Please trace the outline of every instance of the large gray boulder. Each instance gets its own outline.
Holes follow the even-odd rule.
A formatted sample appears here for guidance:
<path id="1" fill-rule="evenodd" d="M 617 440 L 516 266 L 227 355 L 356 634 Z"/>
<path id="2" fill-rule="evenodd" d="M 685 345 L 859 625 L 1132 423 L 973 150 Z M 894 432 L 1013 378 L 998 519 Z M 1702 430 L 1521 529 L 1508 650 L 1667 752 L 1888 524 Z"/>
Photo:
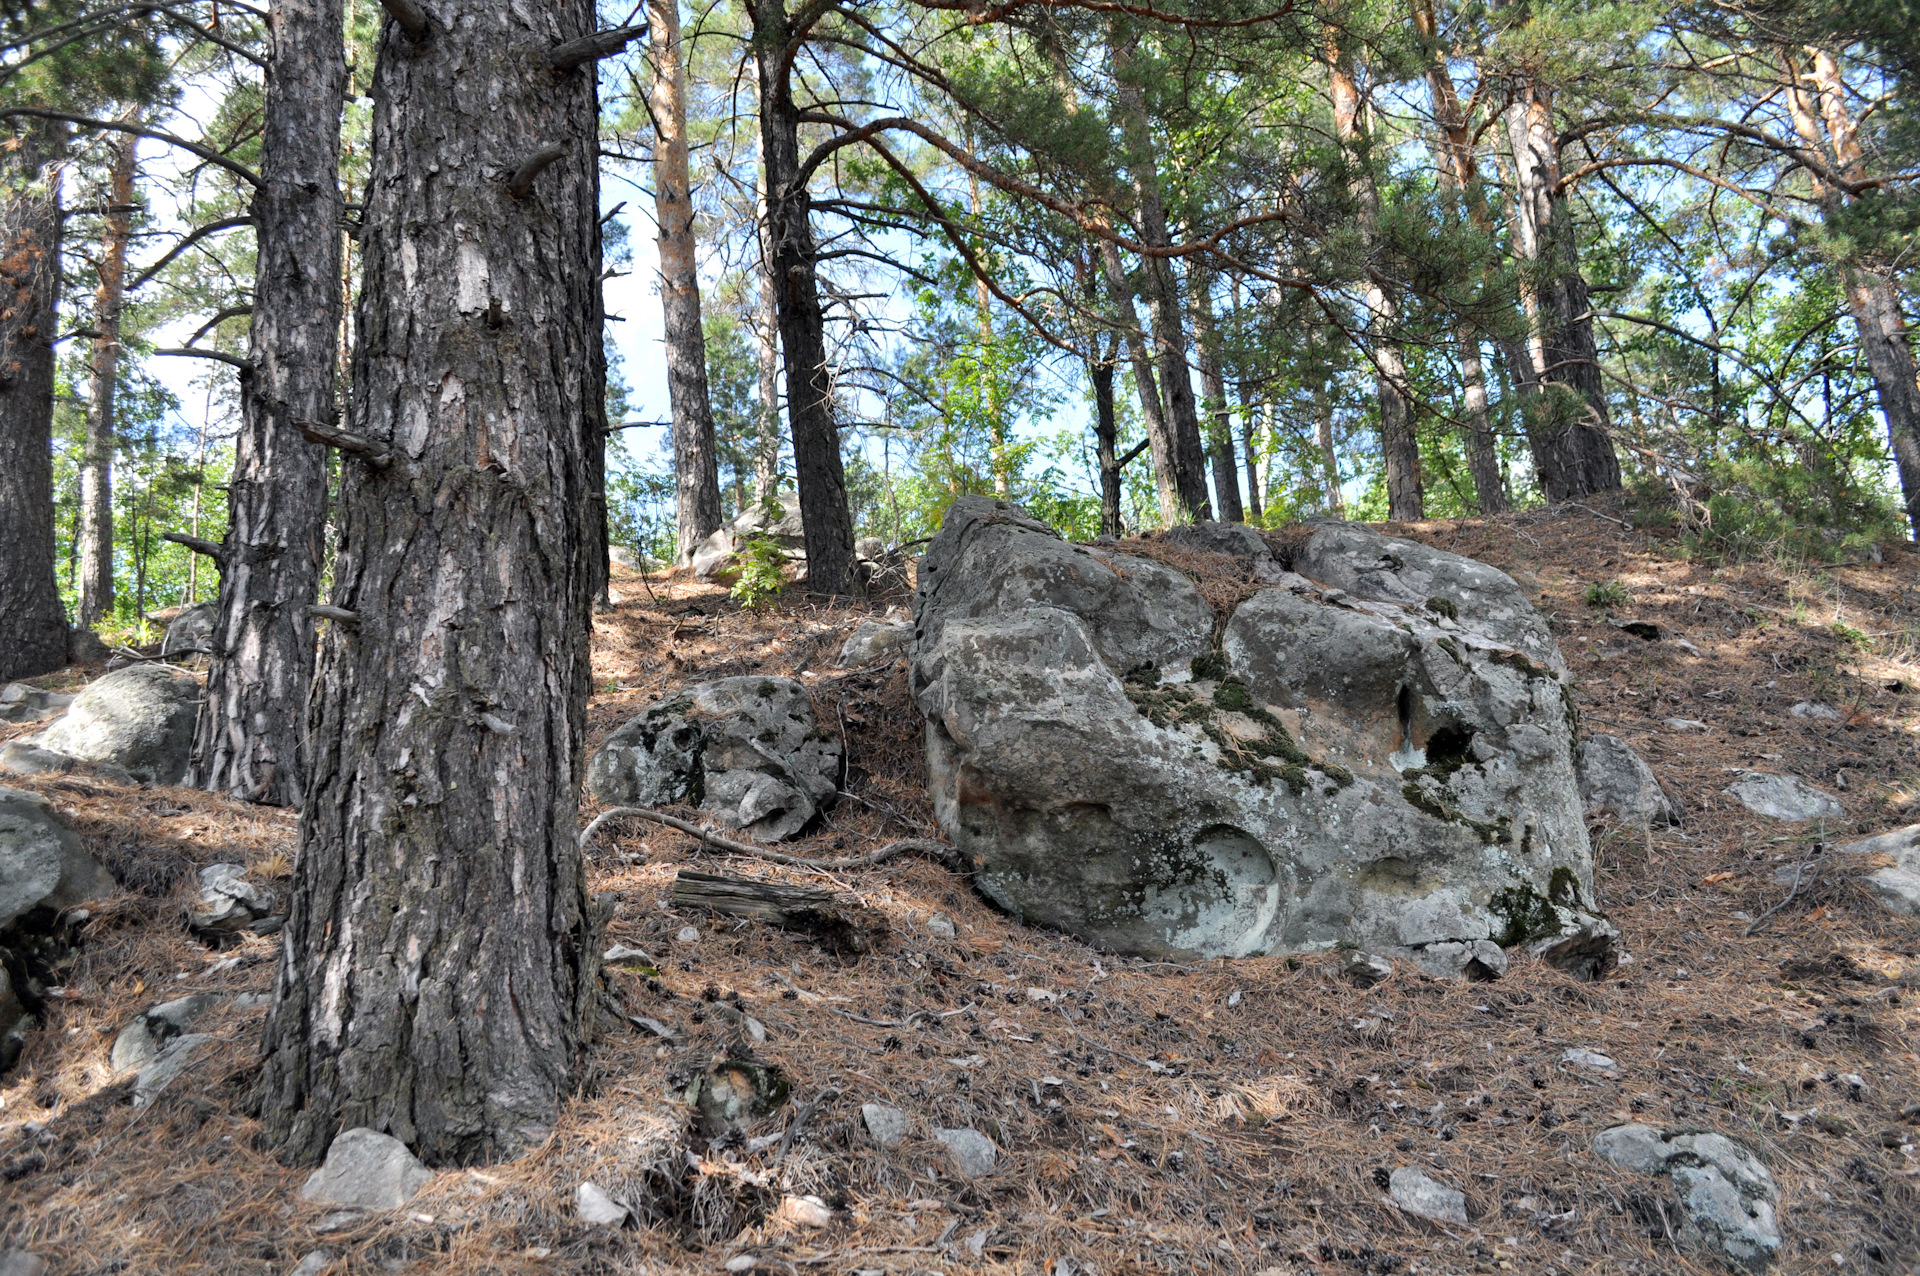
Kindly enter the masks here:
<path id="1" fill-rule="evenodd" d="M 19 723 L 34 721 L 53 716 L 70 706 L 76 697 L 15 682 L 0 688 L 0 722 Z"/>
<path id="2" fill-rule="evenodd" d="M 697 580 L 716 580 L 726 573 L 734 553 L 751 538 L 760 537 L 774 541 L 789 560 L 804 559 L 805 546 L 799 499 L 796 493 L 778 495 L 771 510 L 757 505 L 747 509 L 713 533 L 694 549 L 690 562 Z"/>
<path id="3" fill-rule="evenodd" d="M 1680 1223 L 1675 1236 L 1684 1247 L 1706 1251 L 1737 1269 L 1758 1272 L 1770 1264 L 1781 1244 L 1774 1206 L 1778 1193 L 1769 1171 L 1743 1145 L 1716 1133 L 1681 1130 L 1665 1131 L 1645 1125 L 1631 1124 L 1608 1128 L 1595 1137 L 1594 1153 L 1621 1169 L 1670 1178 L 1679 1196 Z"/>
<path id="4" fill-rule="evenodd" d="M 107 893 L 113 886 L 113 879 L 58 816 L 44 796 L 0 786 L 0 930 L 38 906 L 61 910 Z"/>
<path id="5" fill-rule="evenodd" d="M 1590 814 L 1610 814 L 1626 825 L 1638 828 L 1679 825 L 1682 811 L 1666 792 L 1649 766 L 1625 741 L 1616 736 L 1602 734 L 1583 740 L 1576 751 L 1577 774 L 1580 792 Z"/>
<path id="6" fill-rule="evenodd" d="M 66 712 L 32 739 L 36 746 L 83 762 L 116 765 L 144 783 L 167 785 L 179 783 L 188 770 L 201 687 L 195 677 L 162 664 L 144 663 L 114 671 L 87 685 Z"/>
<path id="7" fill-rule="evenodd" d="M 161 647 L 161 656 L 166 657 L 191 654 L 211 654 L 214 629 L 218 615 L 218 603 L 209 601 L 194 604 L 183 609 L 167 623 Z"/>
<path id="8" fill-rule="evenodd" d="M 723 825 L 765 842 L 795 837 L 837 793 L 843 752 L 838 737 L 817 727 L 806 687 L 794 679 L 745 675 L 691 685 L 658 700 L 611 735 L 587 763 L 586 788 L 602 804 L 649 806 L 683 804 L 698 807 Z"/>
<path id="9" fill-rule="evenodd" d="M 1491 978 L 1506 966 L 1502 948 L 1522 943 L 1588 977 L 1611 966 L 1614 929 L 1592 911 L 1592 857 L 1572 765 L 1576 718 L 1553 637 L 1512 580 L 1488 566 L 1346 525 L 1320 525 L 1293 556 L 1301 575 L 1262 561 L 1255 579 L 1270 579 L 1220 625 L 1190 578 L 1153 560 L 1065 542 L 1015 505 L 962 497 L 921 560 L 911 687 L 925 716 L 930 790 L 941 827 L 974 865 L 979 889 L 1005 911 L 1117 951 L 1182 959 L 1354 946 L 1406 957 L 1434 973 Z"/>

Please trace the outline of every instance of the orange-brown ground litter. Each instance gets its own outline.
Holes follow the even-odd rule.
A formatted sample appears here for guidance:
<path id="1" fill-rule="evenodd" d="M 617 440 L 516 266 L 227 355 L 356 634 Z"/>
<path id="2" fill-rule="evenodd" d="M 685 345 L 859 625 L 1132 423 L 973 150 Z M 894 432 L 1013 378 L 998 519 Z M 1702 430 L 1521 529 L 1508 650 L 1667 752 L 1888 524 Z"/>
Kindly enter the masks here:
<path id="1" fill-rule="evenodd" d="M 1677 1252 L 1667 1186 L 1602 1164 L 1589 1150 L 1595 1132 L 1625 1120 L 1719 1130 L 1753 1147 L 1779 1181 L 1782 1271 L 1912 1272 L 1920 1256 L 1919 1096 L 1920 924 L 1897 918 L 1831 869 L 1751 938 L 1741 932 L 1788 893 L 1773 878 L 1824 833 L 1755 818 L 1722 794 L 1735 767 L 1794 772 L 1836 793 L 1849 813 L 1829 841 L 1920 819 L 1920 555 L 1890 548 L 1883 563 L 1830 570 L 1702 566 L 1601 506 L 1390 529 L 1510 570 L 1553 618 L 1589 729 L 1624 735 L 1687 805 L 1686 826 L 1653 834 L 1596 825 L 1597 892 L 1633 960 L 1591 985 L 1522 958 L 1495 984 L 1439 982 L 1405 966 L 1371 991 L 1338 978 L 1339 954 L 1173 965 L 1114 959 L 1067 938 L 1010 924 L 947 868 L 913 857 L 837 876 L 724 857 L 659 826 L 616 818 L 589 848 L 595 888 L 616 906 L 603 940 L 646 950 L 660 966 L 614 966 L 591 1085 L 539 1151 L 511 1164 L 444 1170 L 407 1208 L 316 1236 L 326 1210 L 298 1200 L 306 1170 L 283 1167 L 258 1145 L 246 1107 L 262 1010 L 211 1020 L 221 1040 L 144 1111 L 106 1064 L 114 1033 L 143 1007 L 195 990 L 268 991 L 273 940 L 209 951 L 183 929 L 194 867 L 229 860 L 284 888 L 295 842 L 294 817 L 177 789 L 130 790 L 72 777 L 10 782 L 50 796 L 131 890 L 94 911 L 83 951 L 14 1073 L 0 1079 L 0 1242 L 40 1252 L 57 1273 L 284 1273 L 321 1248 L 337 1273 L 712 1273 L 744 1254 L 759 1271 L 929 1273 L 1706 1273 L 1718 1266 Z M 847 673 L 834 666 L 840 642 L 881 604 L 834 608 L 793 596 L 764 613 L 741 612 L 719 589 L 621 574 L 622 604 L 597 620 L 591 746 L 672 684 L 740 672 L 807 674 L 822 723 L 846 736 L 850 795 L 815 835 L 782 849 L 833 857 L 933 829 L 903 665 Z M 777 929 L 664 907 L 678 867 L 830 886 L 887 917 L 891 938 L 872 955 L 843 961 Z M 791 1078 L 794 1099 L 729 1147 L 689 1135 L 668 1085 L 745 1042 L 724 999 L 766 1025 L 751 1054 Z M 1408 1164 L 1466 1192 L 1472 1226 L 1444 1228 L 1397 1211 L 1379 1184 Z M 572 1194 L 582 1180 L 650 1203 L 654 1224 L 618 1230 L 578 1222 Z M 970 1183 L 955 1174 L 934 1127 L 974 1127 L 999 1145 L 998 1172 Z M 895 1151 L 874 1146 L 859 1107 L 878 1100 L 907 1111 L 914 1130 Z M 766 1211 L 788 1195 L 816 1195 L 836 1212 L 824 1230 L 786 1224 Z M 1587 586 L 1617 580 L 1632 599 L 1605 612 L 1584 602 Z M 615 1019 L 613 1006 L 672 1028 L 671 1045 Z M 1842 710 L 1840 723 L 1792 717 L 1788 707 L 1812 699 Z M 1570 1047 L 1609 1055 L 1611 1073 L 1561 1063 Z M 751 1138 L 784 1131 L 811 1105 L 784 1154 Z M 1645 642 L 1608 622 L 1653 621 L 1666 636 Z M 1670 731 L 1665 718 L 1698 719 L 1708 731 Z"/>

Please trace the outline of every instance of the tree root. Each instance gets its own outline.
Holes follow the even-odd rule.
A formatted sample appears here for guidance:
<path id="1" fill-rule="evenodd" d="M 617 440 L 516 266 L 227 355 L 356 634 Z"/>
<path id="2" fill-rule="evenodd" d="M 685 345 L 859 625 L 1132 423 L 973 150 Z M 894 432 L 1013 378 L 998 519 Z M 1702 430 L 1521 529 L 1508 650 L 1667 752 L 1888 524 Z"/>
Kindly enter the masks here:
<path id="1" fill-rule="evenodd" d="M 617 816 L 632 815 L 684 832 L 723 852 L 760 859 L 787 866 L 834 872 L 875 866 L 904 854 L 922 853 L 950 868 L 960 868 L 959 856 L 954 848 L 932 839 L 908 838 L 895 840 L 863 855 L 829 859 L 791 855 L 725 837 L 714 831 L 711 824 L 702 825 L 649 808 L 635 807 L 614 807 L 600 813 L 580 834 L 579 844 L 583 849 L 604 823 Z"/>

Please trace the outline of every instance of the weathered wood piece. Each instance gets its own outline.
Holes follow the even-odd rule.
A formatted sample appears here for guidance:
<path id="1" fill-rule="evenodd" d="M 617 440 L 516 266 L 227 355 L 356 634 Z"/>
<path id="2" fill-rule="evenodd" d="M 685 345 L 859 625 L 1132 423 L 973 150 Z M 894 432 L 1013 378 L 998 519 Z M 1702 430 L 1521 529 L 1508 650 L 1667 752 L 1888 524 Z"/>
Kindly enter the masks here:
<path id="1" fill-rule="evenodd" d="M 734 878 L 680 869 L 671 891 L 671 904 L 676 907 L 700 907 L 729 916 L 749 918 L 813 936 L 824 947 L 838 954 L 856 956 L 870 951 L 888 933 L 885 919 L 831 891 L 776 882 Z"/>

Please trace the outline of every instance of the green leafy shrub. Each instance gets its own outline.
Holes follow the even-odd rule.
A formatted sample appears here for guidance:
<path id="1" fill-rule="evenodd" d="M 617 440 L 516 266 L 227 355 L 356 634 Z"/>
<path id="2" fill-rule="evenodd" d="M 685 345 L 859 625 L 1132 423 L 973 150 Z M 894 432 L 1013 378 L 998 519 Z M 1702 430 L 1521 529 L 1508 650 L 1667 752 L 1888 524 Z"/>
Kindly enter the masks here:
<path id="1" fill-rule="evenodd" d="M 756 536 L 748 539 L 733 555 L 732 562 L 737 578 L 730 591 L 730 596 L 747 608 L 756 608 L 766 605 L 778 597 L 785 584 L 784 568 L 787 560 L 782 548 L 776 540 L 763 536 Z"/>
<path id="2" fill-rule="evenodd" d="M 1583 598 L 1588 606 L 1604 609 L 1626 605 L 1632 603 L 1632 596 L 1621 582 L 1616 579 L 1605 582 L 1590 583 L 1584 591 Z"/>

